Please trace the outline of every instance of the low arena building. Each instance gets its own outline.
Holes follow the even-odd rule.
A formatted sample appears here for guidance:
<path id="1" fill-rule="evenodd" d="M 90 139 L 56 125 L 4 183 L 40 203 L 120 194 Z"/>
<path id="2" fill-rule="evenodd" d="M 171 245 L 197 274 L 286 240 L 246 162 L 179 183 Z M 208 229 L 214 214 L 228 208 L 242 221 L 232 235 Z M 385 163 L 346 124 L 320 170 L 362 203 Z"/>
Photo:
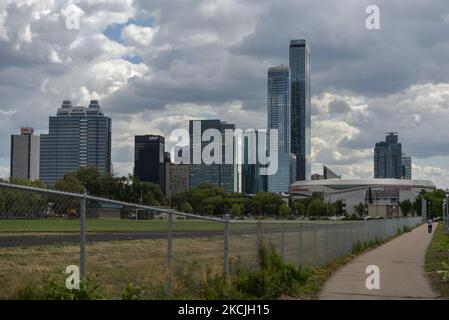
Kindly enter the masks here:
<path id="1" fill-rule="evenodd" d="M 295 198 L 303 198 L 310 197 L 315 193 L 321 193 L 327 203 L 332 203 L 341 200 L 347 213 L 350 214 L 354 213 L 354 207 L 360 203 L 364 204 L 367 209 L 367 215 L 374 217 L 390 217 L 400 213 L 399 203 L 407 199 L 414 203 L 417 196 L 424 190 L 428 192 L 435 190 L 435 186 L 431 181 L 423 180 L 373 179 L 331 179 L 325 180 L 297 181 L 290 186 L 289 193 Z"/>

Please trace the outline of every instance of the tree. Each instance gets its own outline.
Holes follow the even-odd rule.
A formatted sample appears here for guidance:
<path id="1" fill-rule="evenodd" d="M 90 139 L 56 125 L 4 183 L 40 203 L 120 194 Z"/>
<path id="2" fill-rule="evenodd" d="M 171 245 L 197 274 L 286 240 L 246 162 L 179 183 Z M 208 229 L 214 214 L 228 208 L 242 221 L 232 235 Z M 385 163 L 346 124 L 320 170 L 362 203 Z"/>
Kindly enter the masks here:
<path id="1" fill-rule="evenodd" d="M 329 216 L 335 216 L 337 211 L 336 205 L 333 203 L 329 204 L 327 204 L 327 212 Z"/>
<path id="2" fill-rule="evenodd" d="M 0 217 L 18 217 L 27 218 L 43 216 L 46 211 L 47 205 L 47 195 L 43 193 L 26 191 L 20 189 L 4 188 L 0 193 Z M 37 180 L 33 181 L 26 179 L 11 179 L 10 183 L 20 185 L 40 188 L 44 188 L 45 184 L 42 182 Z"/>
<path id="3" fill-rule="evenodd" d="M 365 205 L 362 203 L 357 204 L 359 205 L 354 206 L 354 210 L 357 215 L 359 216 L 363 216 L 365 211 Z"/>
<path id="4" fill-rule="evenodd" d="M 255 195 L 251 200 L 251 205 L 259 215 L 278 215 L 279 206 L 284 203 L 281 195 L 275 193 L 265 192 L 260 192 L 255 194 Z"/>
<path id="5" fill-rule="evenodd" d="M 413 210 L 413 206 L 410 200 L 408 199 L 405 200 L 401 202 L 400 203 L 400 208 L 403 216 L 405 217 L 409 215 Z"/>
<path id="6" fill-rule="evenodd" d="M 327 206 L 321 198 L 314 198 L 310 203 L 308 208 L 308 212 L 307 212 L 309 216 L 318 216 L 327 215 Z"/>
<path id="7" fill-rule="evenodd" d="M 280 205 L 278 211 L 279 211 L 279 215 L 284 218 L 288 217 L 288 216 L 291 212 L 291 208 L 285 203 L 284 203 Z"/>
<path id="8" fill-rule="evenodd" d="M 298 200 L 294 200 L 292 204 L 293 214 L 297 216 L 302 216 L 304 215 L 306 210 L 305 211 L 305 206 L 302 201 Z"/>
<path id="9" fill-rule="evenodd" d="M 193 213 L 193 209 L 190 203 L 186 202 L 182 205 L 181 211 L 187 213 Z"/>
<path id="10" fill-rule="evenodd" d="M 76 173 L 66 173 L 63 177 L 57 181 L 55 185 L 55 189 L 60 191 L 76 193 L 84 193 L 85 188 L 78 178 Z"/>
<path id="11" fill-rule="evenodd" d="M 231 216 L 233 216 L 233 217 L 241 215 L 242 209 L 240 205 L 236 203 L 232 205 L 230 212 Z"/>
<path id="12" fill-rule="evenodd" d="M 443 202 L 445 198 L 445 191 L 441 189 L 436 189 L 435 191 L 423 193 L 422 196 L 427 202 L 428 204 L 428 215 L 432 217 L 435 217 L 442 216 L 442 208 Z"/>
<path id="13" fill-rule="evenodd" d="M 343 216 L 345 214 L 345 210 L 343 208 L 343 201 L 341 200 L 337 200 L 334 204 L 336 210 L 335 214 L 339 216 Z"/>

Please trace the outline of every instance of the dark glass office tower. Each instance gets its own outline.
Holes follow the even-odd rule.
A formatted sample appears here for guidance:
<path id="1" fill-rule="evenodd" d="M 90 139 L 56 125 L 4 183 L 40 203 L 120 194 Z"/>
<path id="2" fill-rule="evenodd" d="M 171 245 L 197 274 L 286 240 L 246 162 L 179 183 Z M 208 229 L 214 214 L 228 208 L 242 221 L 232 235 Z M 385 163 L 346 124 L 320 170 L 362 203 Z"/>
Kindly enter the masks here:
<path id="1" fill-rule="evenodd" d="M 61 178 L 67 173 L 75 171 L 84 166 L 94 166 L 101 172 L 105 172 L 110 173 L 112 169 L 111 158 L 111 119 L 105 116 L 96 100 L 92 100 L 87 108 L 80 106 L 73 107 L 69 100 L 64 100 L 62 106 L 58 110 L 56 116 L 49 117 L 49 133 L 41 136 L 40 159 L 40 179 L 51 187 Z"/>
<path id="2" fill-rule="evenodd" d="M 258 154 L 259 150 L 258 130 L 247 130 L 247 134 L 243 136 L 243 153 L 242 176 L 242 192 L 246 194 L 253 194 L 264 191 L 264 176 L 260 175 L 260 170 L 261 166 L 259 162 Z"/>
<path id="3" fill-rule="evenodd" d="M 165 167 L 165 141 L 164 137 L 156 135 L 140 135 L 135 137 L 135 145 L 134 168 L 134 176 L 143 182 L 151 182 L 159 185 L 163 193 L 166 194 L 165 185 L 165 174 L 166 176 Z"/>
<path id="4" fill-rule="evenodd" d="M 203 183 L 210 183 L 223 188 L 228 192 L 233 192 L 236 188 L 235 184 L 236 178 L 236 164 L 225 164 L 225 130 L 228 129 L 234 131 L 236 126 L 219 120 L 192 120 L 189 122 L 190 154 L 189 179 L 189 187 L 193 188 Z M 222 135 L 222 158 L 221 164 L 211 163 L 213 164 L 206 164 L 201 157 L 204 147 L 210 144 L 210 141 L 202 141 L 201 138 L 204 132 L 209 129 L 217 129 Z M 194 126 L 199 128 L 198 136 L 194 138 Z M 196 156 L 200 162 L 196 164 L 193 162 Z"/>
<path id="5" fill-rule="evenodd" d="M 310 179 L 311 169 L 311 118 L 310 83 L 311 61 L 310 49 L 306 40 L 291 40 L 290 44 L 289 53 L 290 81 L 290 101 L 291 123 L 291 151 L 296 157 L 296 180 L 306 180 Z"/>

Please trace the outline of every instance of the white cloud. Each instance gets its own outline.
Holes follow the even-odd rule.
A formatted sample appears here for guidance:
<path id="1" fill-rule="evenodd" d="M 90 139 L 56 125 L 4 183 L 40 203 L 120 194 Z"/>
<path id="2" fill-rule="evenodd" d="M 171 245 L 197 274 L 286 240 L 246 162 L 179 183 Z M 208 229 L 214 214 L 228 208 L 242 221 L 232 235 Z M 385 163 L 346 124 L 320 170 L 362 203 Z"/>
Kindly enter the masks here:
<path id="1" fill-rule="evenodd" d="M 153 27 L 143 27 L 133 24 L 131 24 L 122 29 L 121 37 L 127 45 L 143 47 L 149 46 L 152 42 L 153 38 L 159 29 L 159 27 L 151 28 Z"/>

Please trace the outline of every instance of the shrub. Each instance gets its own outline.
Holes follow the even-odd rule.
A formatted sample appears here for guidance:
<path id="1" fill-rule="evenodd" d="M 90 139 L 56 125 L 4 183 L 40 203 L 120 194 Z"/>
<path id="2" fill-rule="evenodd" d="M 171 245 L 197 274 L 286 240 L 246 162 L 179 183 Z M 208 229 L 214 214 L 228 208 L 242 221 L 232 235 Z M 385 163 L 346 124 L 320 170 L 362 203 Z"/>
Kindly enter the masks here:
<path id="1" fill-rule="evenodd" d="M 135 286 L 131 283 L 129 283 L 124 289 L 122 295 L 122 300 L 137 300 L 141 299 L 143 292 L 143 288 L 139 286 Z"/>
<path id="2" fill-rule="evenodd" d="M 40 288 L 36 286 L 32 287 L 28 286 L 20 290 L 17 295 L 17 299 L 22 300 L 90 300 L 101 299 L 102 297 L 98 283 L 92 280 L 90 281 L 80 282 L 80 290 L 74 289 L 70 290 L 65 287 L 65 282 L 54 278 L 45 277 L 43 281 L 44 285 Z"/>

